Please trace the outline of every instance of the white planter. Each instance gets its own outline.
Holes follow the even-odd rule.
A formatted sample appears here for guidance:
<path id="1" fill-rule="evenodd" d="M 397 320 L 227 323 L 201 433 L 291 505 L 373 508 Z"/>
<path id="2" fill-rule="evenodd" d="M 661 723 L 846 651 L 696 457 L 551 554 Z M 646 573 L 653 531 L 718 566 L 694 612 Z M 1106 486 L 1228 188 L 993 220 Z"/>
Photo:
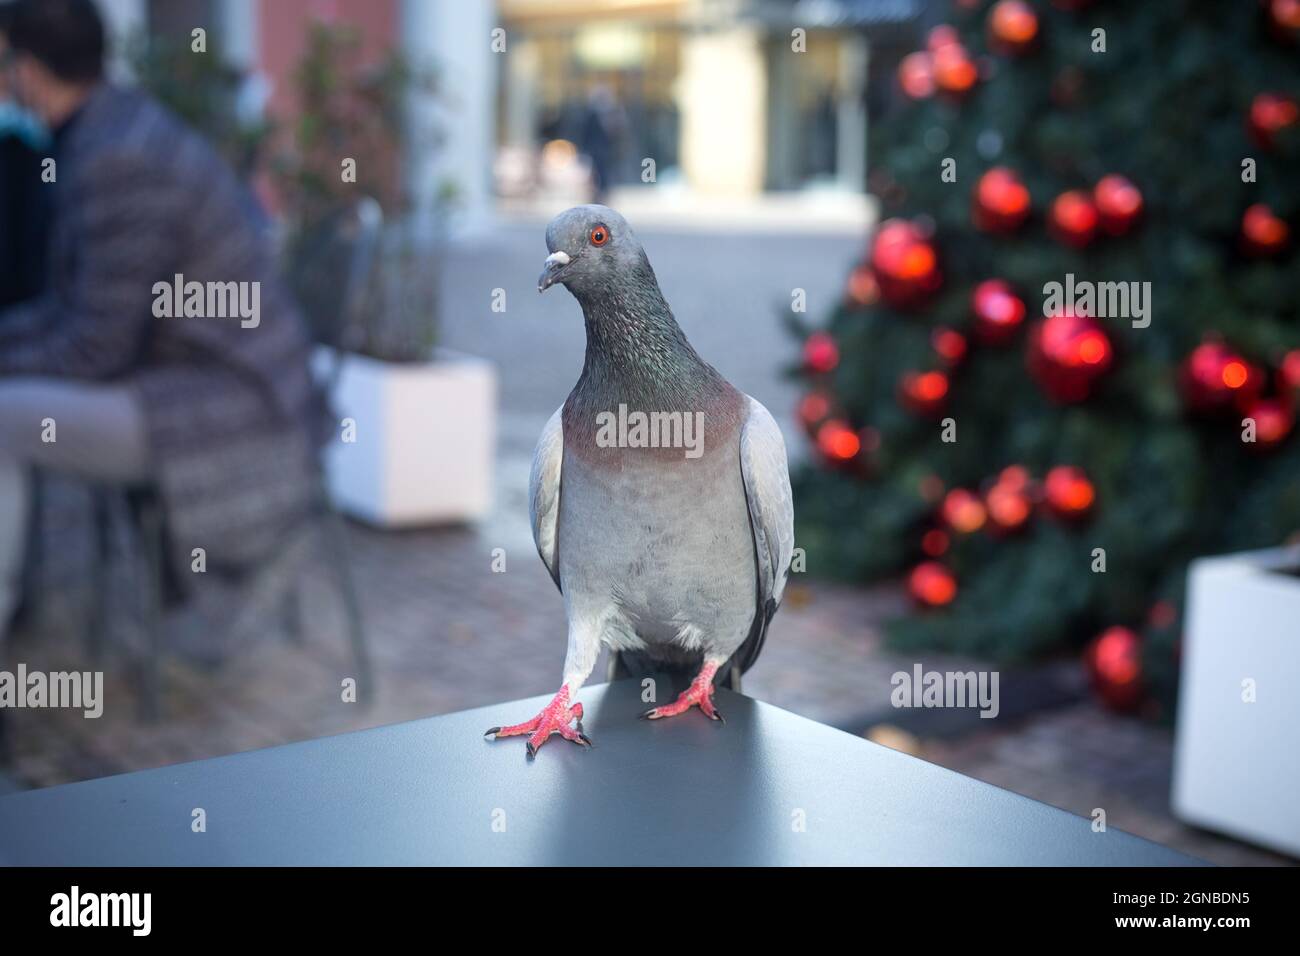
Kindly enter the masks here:
<path id="1" fill-rule="evenodd" d="M 1300 568 L 1300 548 L 1287 548 L 1198 560 L 1191 565 L 1182 659 L 1172 800 L 1175 814 L 1185 821 L 1300 856 L 1300 666 L 1300 577 L 1282 572 Z M 1244 701 L 1246 681 L 1253 681 L 1255 702 Z"/>
<path id="2" fill-rule="evenodd" d="M 347 514 L 382 528 L 395 528 L 476 520 L 486 515 L 492 503 L 496 423 L 496 371 L 486 360 L 438 349 L 432 362 L 424 364 L 396 364 L 345 353 L 331 403 L 340 420 L 355 422 L 355 432 L 350 436 L 342 421 L 336 438 L 326 449 L 327 478 L 335 503 Z M 316 357 L 320 367 L 328 367 L 333 355 L 323 349 Z"/>

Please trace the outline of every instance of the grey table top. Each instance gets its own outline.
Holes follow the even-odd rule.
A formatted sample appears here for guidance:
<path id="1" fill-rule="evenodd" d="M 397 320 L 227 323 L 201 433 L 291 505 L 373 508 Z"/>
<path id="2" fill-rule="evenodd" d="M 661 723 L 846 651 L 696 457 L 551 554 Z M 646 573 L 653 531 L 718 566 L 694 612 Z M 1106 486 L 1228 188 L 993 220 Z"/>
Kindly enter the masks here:
<path id="1" fill-rule="evenodd" d="M 333 737 L 8 796 L 0 799 L 0 862 L 24 865 L 442 865 L 777 865 L 1189 865 L 1198 861 L 1115 829 L 1095 834 L 1089 821 L 742 696 L 719 690 L 716 700 L 728 723 L 712 723 L 696 711 L 654 723 L 636 719 L 644 708 L 636 681 L 583 688 L 586 731 L 596 745 L 589 752 L 555 736 L 530 763 L 521 738 L 493 742 L 482 738 L 487 727 L 521 721 L 535 714 L 549 698 L 541 697 Z M 193 809 L 206 812 L 206 833 L 191 832 Z"/>

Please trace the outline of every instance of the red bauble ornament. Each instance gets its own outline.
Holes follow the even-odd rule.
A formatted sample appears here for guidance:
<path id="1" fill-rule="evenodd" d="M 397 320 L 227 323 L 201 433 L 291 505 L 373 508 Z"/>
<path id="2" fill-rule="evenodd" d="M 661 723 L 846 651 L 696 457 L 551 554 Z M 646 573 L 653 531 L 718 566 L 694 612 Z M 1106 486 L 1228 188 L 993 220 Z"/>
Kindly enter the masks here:
<path id="1" fill-rule="evenodd" d="M 869 247 L 870 257 L 873 266 L 877 264 L 874 260 L 915 243 L 925 241 L 925 236 L 918 225 L 908 220 L 900 218 L 891 218 L 881 223 L 874 234 Z"/>
<path id="2" fill-rule="evenodd" d="M 1028 341 L 1027 365 L 1031 374 L 1045 392 L 1057 402 L 1070 403 L 1082 401 L 1089 397 L 1096 382 L 1110 367 L 1113 361 L 1113 349 L 1107 332 L 1093 319 L 1068 309 L 1046 318 L 1032 327 Z"/>
<path id="3" fill-rule="evenodd" d="M 832 406 L 829 397 L 819 392 L 813 392 L 804 396 L 799 402 L 797 408 L 797 416 L 800 423 L 809 434 L 815 434 L 818 426 L 830 415 Z"/>
<path id="4" fill-rule="evenodd" d="M 928 98 L 935 93 L 935 82 L 933 73 L 932 56 L 928 52 L 916 51 L 902 58 L 898 70 L 898 80 L 903 91 L 910 99 L 919 100 Z"/>
<path id="5" fill-rule="evenodd" d="M 905 408 L 916 414 L 931 417 L 936 416 L 942 412 L 948 394 L 950 382 L 947 374 L 941 371 L 905 373 L 900 380 L 899 387 L 900 398 Z"/>
<path id="6" fill-rule="evenodd" d="M 1002 344 L 1014 337 L 1024 322 L 1026 311 L 1025 303 L 1003 279 L 989 279 L 978 284 L 972 294 L 972 309 L 974 316 L 974 333 L 981 342 L 988 344 Z"/>
<path id="7" fill-rule="evenodd" d="M 936 328 L 931 334 L 931 343 L 935 351 L 947 366 L 952 367 L 958 365 L 964 358 L 968 350 L 968 345 L 965 335 L 953 329 L 941 326 Z"/>
<path id="8" fill-rule="evenodd" d="M 973 88 L 978 78 L 978 69 L 964 48 L 958 43 L 951 43 L 941 47 L 932 54 L 931 63 L 935 86 L 940 91 L 954 97 L 962 97 Z"/>
<path id="9" fill-rule="evenodd" d="M 1019 490 L 1027 490 L 1030 485 L 1030 475 L 1027 469 L 1022 465 L 1011 465 L 1002 469 L 996 481 L 1011 488 Z"/>
<path id="10" fill-rule="evenodd" d="M 1116 626 L 1107 629 L 1089 644 L 1084 655 L 1085 666 L 1091 685 L 1106 706 L 1121 712 L 1133 711 L 1143 700 L 1143 690 L 1141 652 L 1141 641 L 1138 635 L 1129 628 Z"/>
<path id="11" fill-rule="evenodd" d="M 1033 504 L 1027 484 L 1021 485 L 1000 479 L 986 492 L 985 502 L 990 530 L 996 533 L 1010 533 L 1020 530 L 1026 526 L 1033 510 Z"/>
<path id="12" fill-rule="evenodd" d="M 950 542 L 948 534 L 940 529 L 932 528 L 923 535 L 921 543 L 922 550 L 928 557 L 937 558 L 947 552 Z"/>
<path id="13" fill-rule="evenodd" d="M 981 498 L 972 491 L 960 488 L 949 491 L 944 497 L 940 510 L 940 515 L 945 524 L 954 531 L 963 534 L 973 533 L 984 527 L 987 519 L 987 510 Z"/>
<path id="14" fill-rule="evenodd" d="M 1296 421 L 1293 400 L 1288 397 L 1278 397 L 1258 398 L 1247 404 L 1243 412 L 1243 418 L 1254 421 L 1255 441 L 1246 443 L 1253 451 L 1271 451 L 1286 439 L 1293 429 Z"/>
<path id="15" fill-rule="evenodd" d="M 976 227 L 984 231 L 1008 234 L 1018 229 L 1029 216 L 1031 209 L 1031 201 L 1029 191 L 1015 172 L 1005 167 L 994 167 L 981 176 L 975 188 L 973 203 L 973 219 Z"/>
<path id="16" fill-rule="evenodd" d="M 1285 221 L 1277 217 L 1266 204 L 1254 204 L 1247 209 L 1243 215 L 1241 227 L 1241 241 L 1243 249 L 1248 255 L 1259 257 L 1272 256 L 1283 250 L 1289 244 L 1290 228 Z"/>
<path id="17" fill-rule="evenodd" d="M 823 423 L 817 431 L 817 445 L 822 454 L 830 461 L 841 463 L 850 461 L 856 457 L 861 448 L 861 439 L 842 419 L 831 419 Z"/>
<path id="18" fill-rule="evenodd" d="M 951 96 L 961 97 L 973 87 L 978 78 L 978 70 L 961 43 L 957 31 L 949 25 L 939 25 L 931 30 L 927 40 L 928 62 L 934 87 Z M 913 70 L 918 69 L 914 63 Z"/>
<path id="19" fill-rule="evenodd" d="M 1001 53 L 1014 55 L 1023 53 L 1031 47 L 1038 33 L 1038 16 L 1025 0 L 1000 0 L 991 8 L 988 19 L 988 27 L 991 47 Z"/>
<path id="20" fill-rule="evenodd" d="M 892 306 L 903 308 L 914 306 L 922 302 L 943 283 L 934 247 L 915 224 L 899 219 L 891 219 L 882 224 L 873 239 L 870 261 L 878 282 L 881 297 Z"/>
<path id="21" fill-rule="evenodd" d="M 846 287 L 846 298 L 851 304 L 862 307 L 874 304 L 879 299 L 879 287 L 875 274 L 868 265 L 858 265 L 850 274 Z"/>
<path id="22" fill-rule="evenodd" d="M 1269 23 L 1270 29 L 1276 37 L 1285 42 L 1295 42 L 1300 36 L 1300 0 L 1263 0 L 1268 9 Z"/>
<path id="23" fill-rule="evenodd" d="M 1187 407 L 1195 413 L 1213 413 L 1222 411 L 1235 405 L 1244 408 L 1257 397 L 1263 386 L 1263 376 L 1240 355 L 1221 342 L 1207 341 L 1196 347 L 1184 362 L 1180 371 L 1180 385 Z"/>
<path id="24" fill-rule="evenodd" d="M 1286 392 L 1295 396 L 1300 395 L 1300 348 L 1288 352 L 1284 355 L 1279 366 L 1279 377 L 1281 388 Z"/>
<path id="25" fill-rule="evenodd" d="M 833 338 L 827 333 L 818 331 L 811 334 L 804 343 L 803 354 L 805 367 L 811 372 L 821 374 L 830 372 L 838 365 L 840 356 L 838 346 Z"/>
<path id="26" fill-rule="evenodd" d="M 932 28 L 927 37 L 927 50 L 932 54 L 945 47 L 953 45 L 960 45 L 960 38 L 956 29 L 949 24 L 939 24 Z"/>
<path id="27" fill-rule="evenodd" d="M 1075 466 L 1058 466 L 1049 470 L 1044 480 L 1044 497 L 1049 508 L 1057 517 L 1067 520 L 1079 520 L 1090 514 L 1096 498 L 1095 488 L 1083 470 Z"/>
<path id="28" fill-rule="evenodd" d="M 1147 626 L 1156 630 L 1162 630 L 1173 625 L 1177 621 L 1178 611 L 1174 604 L 1166 600 L 1161 600 L 1153 604 L 1148 613 L 1147 620 Z"/>
<path id="29" fill-rule="evenodd" d="M 1253 100 L 1248 113 L 1247 127 L 1252 139 L 1262 148 L 1269 149 L 1275 147 L 1277 134 L 1295 125 L 1300 118 L 1300 106 L 1294 98 L 1282 94 L 1266 92 L 1258 94 Z"/>
<path id="30" fill-rule="evenodd" d="M 950 604 L 955 598 L 957 591 L 957 584 L 954 574 L 944 565 L 935 561 L 926 561 L 915 567 L 908 578 L 908 589 L 913 599 L 923 606 L 930 607 L 940 607 Z"/>
<path id="31" fill-rule="evenodd" d="M 1049 212 L 1049 227 L 1056 238 L 1063 243 L 1080 249 L 1090 244 L 1094 238 L 1100 221 L 1099 211 L 1088 194 L 1080 190 L 1069 190 L 1059 195 L 1054 201 Z"/>
<path id="32" fill-rule="evenodd" d="M 1143 208 L 1143 195 L 1129 179 L 1117 174 L 1104 176 L 1093 189 L 1093 198 L 1099 217 L 1102 230 L 1111 236 L 1118 236 L 1128 232 L 1136 222 Z"/>

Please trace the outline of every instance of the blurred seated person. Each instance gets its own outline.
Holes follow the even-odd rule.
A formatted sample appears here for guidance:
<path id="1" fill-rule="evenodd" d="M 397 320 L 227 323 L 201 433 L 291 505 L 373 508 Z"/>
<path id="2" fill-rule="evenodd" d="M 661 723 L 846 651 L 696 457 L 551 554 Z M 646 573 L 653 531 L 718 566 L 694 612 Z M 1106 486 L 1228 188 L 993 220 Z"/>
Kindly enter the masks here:
<path id="1" fill-rule="evenodd" d="M 271 556 L 310 505 L 316 484 L 314 435 L 323 409 L 308 372 L 308 340 L 299 314 L 273 274 L 272 258 L 249 197 L 228 167 L 201 137 L 143 93 L 109 84 L 103 77 L 104 28 L 92 0 L 12 0 L 4 18 L 13 93 L 53 131 L 58 183 L 52 191 L 46 290 L 35 298 L 0 312 L 0 643 L 19 596 L 33 470 L 77 477 L 102 486 L 155 489 L 162 505 L 173 586 L 197 585 L 194 554 L 201 548 L 206 572 L 235 580 Z"/>
<path id="2" fill-rule="evenodd" d="M 35 188 L 30 184 L 40 182 L 41 163 L 49 153 L 49 137 L 42 123 L 14 97 L 7 79 L 9 71 L 2 66 L 8 59 L 3 23 L 0 19 L 0 309 L 32 297 L 39 291 L 42 283 L 47 216 L 45 201 L 50 190 Z M 8 8 L 0 7 L 1 19 Z"/>

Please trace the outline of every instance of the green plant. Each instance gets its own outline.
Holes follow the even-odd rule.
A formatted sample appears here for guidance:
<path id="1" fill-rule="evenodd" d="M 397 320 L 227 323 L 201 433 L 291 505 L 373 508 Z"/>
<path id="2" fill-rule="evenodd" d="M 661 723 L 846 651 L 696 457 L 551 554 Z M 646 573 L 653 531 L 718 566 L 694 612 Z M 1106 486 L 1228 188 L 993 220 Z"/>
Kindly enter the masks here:
<path id="1" fill-rule="evenodd" d="M 188 39 L 157 35 L 136 34 L 128 43 L 128 60 L 140 86 L 206 137 L 241 175 L 249 176 L 259 160 L 264 145 L 273 132 L 273 125 L 263 118 L 241 116 L 240 98 L 247 90 L 248 79 L 241 71 L 228 65 L 218 44 L 210 43 L 206 53 L 194 53 Z"/>
<path id="2" fill-rule="evenodd" d="M 368 299 L 374 303 L 374 312 L 360 323 L 355 350 L 370 357 L 393 362 L 420 362 L 428 360 L 437 342 L 439 273 L 436 242 L 418 237 L 410 228 L 399 226 L 385 230 L 381 238 L 376 267 L 372 272 Z"/>
<path id="3" fill-rule="evenodd" d="M 366 61 L 359 33 L 350 26 L 312 23 L 305 52 L 294 72 L 299 112 L 290 142 L 277 158 L 274 171 L 290 227 L 285 254 L 289 277 L 321 338 L 378 359 L 395 362 L 426 362 L 436 341 L 438 272 L 435 267 L 436 238 L 423 238 L 411 222 L 412 201 L 400 171 L 404 154 L 413 141 L 405 109 L 413 91 L 436 92 L 433 75 L 414 68 L 399 54 L 391 53 L 376 63 Z M 365 197 L 377 200 L 384 218 L 360 308 L 351 318 L 353 328 L 338 330 L 349 265 L 323 249 L 337 239 L 332 233 L 344 212 Z M 446 209 L 441 205 L 432 212 L 436 224 Z"/>

